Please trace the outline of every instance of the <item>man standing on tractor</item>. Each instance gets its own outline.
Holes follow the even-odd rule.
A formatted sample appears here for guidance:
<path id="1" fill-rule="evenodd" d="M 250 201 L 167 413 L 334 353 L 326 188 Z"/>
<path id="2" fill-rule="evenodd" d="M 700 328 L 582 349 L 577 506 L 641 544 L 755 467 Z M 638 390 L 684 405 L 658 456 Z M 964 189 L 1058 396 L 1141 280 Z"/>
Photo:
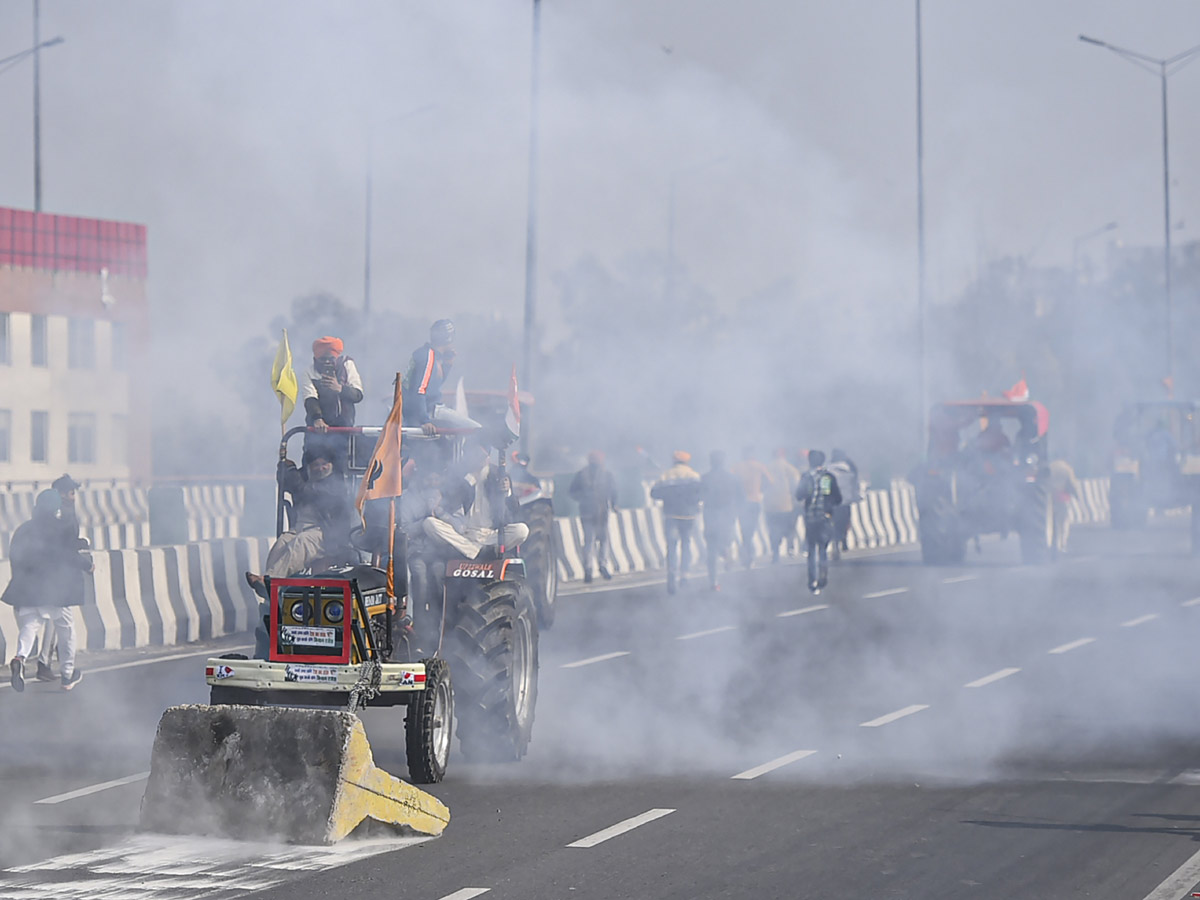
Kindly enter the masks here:
<path id="1" fill-rule="evenodd" d="M 651 488 L 651 498 L 662 501 L 665 524 L 665 533 L 667 548 L 667 589 L 669 594 L 675 594 L 677 582 L 680 586 L 686 585 L 687 573 L 690 563 L 691 542 L 696 519 L 699 515 L 703 488 L 699 474 L 688 465 L 691 457 L 688 452 L 679 450 L 673 454 L 673 464 Z"/>
<path id="2" fill-rule="evenodd" d="M 757 530 L 760 520 L 764 493 L 763 489 L 764 483 L 772 481 L 772 476 L 768 469 L 756 458 L 753 447 L 747 445 L 743 450 L 743 459 L 730 468 L 733 473 L 741 482 L 744 495 L 738 517 L 741 534 L 741 560 L 746 569 L 753 565 L 754 553 L 753 536 Z"/>
<path id="3" fill-rule="evenodd" d="M 569 488 L 569 495 L 578 505 L 583 531 L 583 543 L 584 583 L 590 583 L 593 579 L 593 559 L 598 560 L 599 573 L 606 580 L 613 578 L 607 566 L 609 555 L 609 513 L 617 507 L 617 492 L 615 480 L 612 473 L 604 467 L 605 457 L 603 451 L 593 450 L 588 453 L 588 464 L 576 473 Z"/>
<path id="4" fill-rule="evenodd" d="M 340 338 L 325 335 L 312 344 L 314 357 L 312 368 L 306 371 L 301 382 L 301 395 L 304 405 L 307 425 L 318 433 L 305 435 L 303 464 L 318 454 L 332 462 L 335 470 L 340 476 L 346 473 L 349 441 L 346 435 L 328 435 L 327 428 L 354 426 L 356 405 L 364 398 L 362 381 L 352 358 L 343 355 L 344 345 Z"/>
<path id="5" fill-rule="evenodd" d="M 439 319 L 431 326 L 429 341 L 413 352 L 407 372 L 402 381 L 403 393 L 403 423 L 407 426 L 420 426 L 427 435 L 433 435 L 436 431 L 434 423 L 436 407 L 440 406 L 443 386 L 453 363 L 455 352 L 453 347 L 455 331 L 453 323 L 450 319 Z"/>
<path id="6" fill-rule="evenodd" d="M 720 591 L 717 571 L 719 559 L 727 559 L 734 539 L 735 526 L 743 494 L 740 482 L 726 467 L 726 459 L 724 451 L 712 451 L 710 458 L 710 470 L 702 478 L 703 519 L 710 589 Z"/>
<path id="7" fill-rule="evenodd" d="M 795 497 L 803 504 L 808 558 L 807 566 L 809 589 L 816 595 L 826 585 L 828 573 L 827 555 L 829 543 L 833 536 L 833 512 L 843 499 L 835 476 L 824 467 L 825 455 L 821 450 L 809 450 L 808 458 L 810 469 L 803 475 Z"/>

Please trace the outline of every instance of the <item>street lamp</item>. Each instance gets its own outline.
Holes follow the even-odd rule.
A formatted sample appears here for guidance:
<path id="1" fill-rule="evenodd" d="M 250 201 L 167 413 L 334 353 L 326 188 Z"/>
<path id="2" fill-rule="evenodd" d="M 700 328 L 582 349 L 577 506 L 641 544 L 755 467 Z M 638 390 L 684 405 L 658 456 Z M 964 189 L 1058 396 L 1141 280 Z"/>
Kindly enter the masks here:
<path id="1" fill-rule="evenodd" d="M 726 154 L 674 169 L 671 173 L 669 181 L 668 200 L 667 244 L 666 269 L 664 283 L 664 302 L 669 310 L 673 298 L 676 263 L 675 244 L 677 183 L 680 176 L 693 173 L 710 168 L 729 159 Z"/>
<path id="2" fill-rule="evenodd" d="M 34 153 L 34 210 L 40 212 L 42 208 L 41 170 L 40 101 L 40 50 L 63 43 L 65 39 L 61 35 L 41 42 L 39 38 L 39 1 L 34 0 L 33 11 L 34 45 L 28 49 L 4 58 L 0 58 L 0 74 L 32 55 L 34 63 L 34 96 L 33 119 Z"/>
<path id="3" fill-rule="evenodd" d="M 385 120 L 377 125 L 369 123 L 366 144 L 365 191 L 364 280 L 363 320 L 369 334 L 369 319 L 371 303 L 371 268 L 374 142 L 376 130 L 392 125 L 398 122 L 435 108 L 436 104 L 426 104 L 419 107 L 400 113 Z"/>
<path id="4" fill-rule="evenodd" d="M 928 437 L 928 424 L 929 406 L 925 346 L 926 254 L 924 176 L 923 101 L 922 22 L 921 0 L 915 0 L 916 111 L 917 203 L 917 341 L 918 375 L 921 431 L 918 443 L 918 454 L 923 453 Z"/>
<path id="5" fill-rule="evenodd" d="M 536 330 L 537 208 L 538 142 L 540 103 L 540 36 L 541 0 L 532 0 L 530 115 L 528 157 L 527 202 L 523 343 L 522 382 L 527 391 L 532 389 L 533 348 Z M 530 442 L 530 429 L 527 416 L 521 425 L 520 444 L 522 452 L 528 453 Z"/>
<path id="6" fill-rule="evenodd" d="M 1173 316 L 1171 260 L 1170 193 L 1169 172 L 1167 78 L 1200 55 L 1200 44 L 1171 57 L 1163 59 L 1149 56 L 1081 34 L 1078 40 L 1109 50 L 1140 67 L 1160 77 L 1161 89 L 1164 216 L 1164 276 L 1166 315 L 1166 326 L 1167 374 L 1168 384 L 1173 384 L 1173 366 L 1174 358 L 1172 325 Z"/>

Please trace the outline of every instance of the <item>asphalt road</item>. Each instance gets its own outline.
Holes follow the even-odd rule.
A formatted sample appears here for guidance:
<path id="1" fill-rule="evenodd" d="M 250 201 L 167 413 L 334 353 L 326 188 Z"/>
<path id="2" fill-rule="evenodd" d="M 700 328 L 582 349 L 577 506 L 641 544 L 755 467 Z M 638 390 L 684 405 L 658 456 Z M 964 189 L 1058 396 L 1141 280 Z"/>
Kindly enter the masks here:
<path id="1" fill-rule="evenodd" d="M 72 694 L 34 683 L 22 696 L 0 687 L 1 898 L 355 898 L 809 898 L 1181 898 L 1200 884 L 1200 723 L 1193 636 L 1200 632 L 1200 561 L 1188 557 L 1185 523 L 1175 519 L 1134 535 L 1077 529 L 1072 554 L 1047 567 L 1019 567 L 1015 541 L 987 543 L 960 567 L 926 569 L 912 550 L 859 556 L 833 567 L 829 589 L 816 598 L 803 589 L 803 570 L 790 564 L 727 574 L 720 594 L 704 590 L 702 576 L 673 598 L 659 585 L 612 584 L 562 598 L 558 623 L 542 636 L 540 691 L 532 751 L 520 765 L 471 766 L 454 757 L 446 781 L 432 790 L 452 808 L 450 828 L 436 840 L 372 839 L 321 850 L 135 835 L 134 828 L 155 725 L 164 706 L 207 698 L 199 667 L 210 648 L 177 648 L 169 660 L 146 654 L 107 654 L 83 660 L 87 678 Z M 365 716 L 378 764 L 404 774 L 402 715 L 377 709 Z"/>

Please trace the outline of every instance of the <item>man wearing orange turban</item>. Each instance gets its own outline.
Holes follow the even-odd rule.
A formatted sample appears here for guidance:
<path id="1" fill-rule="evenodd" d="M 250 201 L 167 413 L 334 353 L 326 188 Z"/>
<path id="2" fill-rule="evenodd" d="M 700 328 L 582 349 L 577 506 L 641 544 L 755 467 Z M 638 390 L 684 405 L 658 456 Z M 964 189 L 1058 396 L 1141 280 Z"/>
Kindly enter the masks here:
<path id="1" fill-rule="evenodd" d="M 306 415 L 306 424 L 317 432 L 308 434 L 305 443 L 305 462 L 316 452 L 328 455 L 339 474 L 345 471 L 348 443 L 346 436 L 325 434 L 328 428 L 353 426 L 355 419 L 355 407 L 363 398 L 363 385 L 353 359 L 345 355 L 343 340 L 332 336 L 324 336 L 313 342 L 313 365 L 305 374 L 300 386 Z"/>

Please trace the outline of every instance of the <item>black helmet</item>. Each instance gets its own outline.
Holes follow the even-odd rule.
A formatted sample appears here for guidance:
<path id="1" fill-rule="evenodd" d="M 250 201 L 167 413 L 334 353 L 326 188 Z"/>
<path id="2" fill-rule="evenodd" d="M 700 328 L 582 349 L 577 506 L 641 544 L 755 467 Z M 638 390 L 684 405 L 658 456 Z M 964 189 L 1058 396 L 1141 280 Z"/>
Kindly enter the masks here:
<path id="1" fill-rule="evenodd" d="M 810 449 L 808 453 L 808 460 L 810 467 L 815 468 L 823 465 L 826 459 L 825 453 L 818 449 Z"/>
<path id="2" fill-rule="evenodd" d="M 437 346 L 452 344 L 454 340 L 454 327 L 453 322 L 449 319 L 441 319 L 434 322 L 430 331 L 430 343 Z"/>

